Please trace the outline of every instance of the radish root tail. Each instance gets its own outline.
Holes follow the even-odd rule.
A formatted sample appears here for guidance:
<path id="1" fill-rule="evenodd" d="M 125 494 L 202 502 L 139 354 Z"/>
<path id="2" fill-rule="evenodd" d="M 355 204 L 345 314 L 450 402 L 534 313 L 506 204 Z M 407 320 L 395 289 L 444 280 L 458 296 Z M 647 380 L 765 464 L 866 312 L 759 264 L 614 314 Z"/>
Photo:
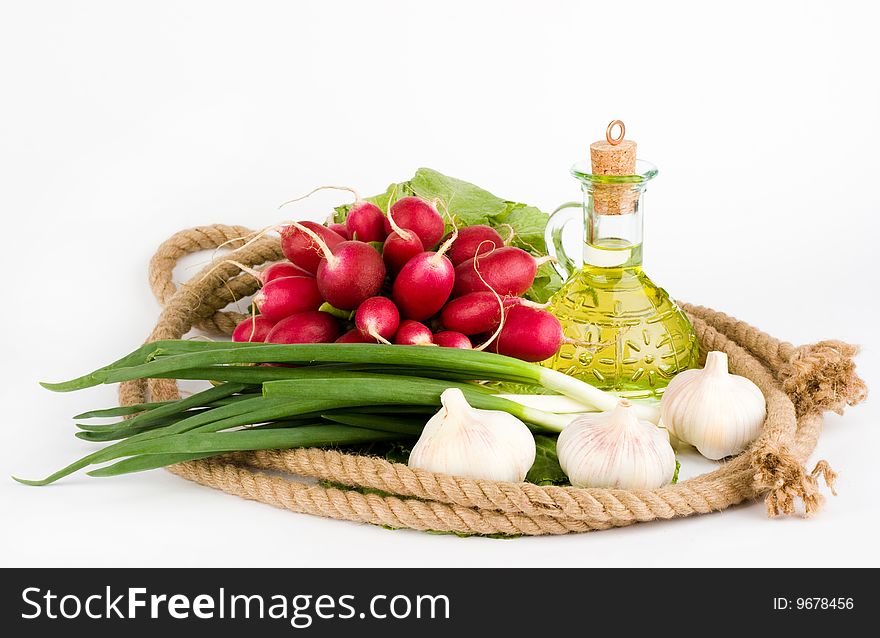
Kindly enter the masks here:
<path id="1" fill-rule="evenodd" d="M 393 345 L 391 342 L 379 334 L 374 328 L 369 328 L 368 334 L 373 338 L 380 343 L 387 345 Z"/>
<path id="2" fill-rule="evenodd" d="M 256 304 L 252 302 L 251 307 L 251 318 L 250 316 L 251 324 L 251 332 L 248 339 L 248 342 L 253 342 L 253 338 L 255 334 L 256 330 L 256 321 L 255 323 L 256 315 Z"/>
<path id="3" fill-rule="evenodd" d="M 539 309 L 544 310 L 550 306 L 550 302 L 539 303 L 534 301 L 523 298 L 520 298 L 517 303 L 520 305 L 535 309 Z"/>
<path id="4" fill-rule="evenodd" d="M 500 321 L 498 326 L 491 336 L 481 344 L 473 349 L 480 351 L 485 350 L 499 335 L 505 323 L 506 317 L 506 313 L 503 299 L 493 287 L 488 284 L 481 273 L 479 269 L 478 263 L 481 256 L 481 249 L 484 244 L 491 244 L 492 248 L 485 254 L 488 255 L 495 251 L 494 241 L 488 240 L 482 240 L 478 246 L 474 259 L 474 270 L 481 281 L 493 294 L 499 304 L 500 312 Z"/>
<path id="5" fill-rule="evenodd" d="M 390 225 L 393 231 L 397 233 L 400 237 L 406 241 L 411 241 L 413 237 L 413 233 L 407 229 L 399 227 L 393 218 L 391 210 L 397 191 L 396 183 L 392 188 L 391 194 L 389 197 L 386 214 Z"/>
<path id="6" fill-rule="evenodd" d="M 432 203 L 435 207 L 435 209 L 438 203 L 442 208 L 445 216 L 449 221 L 452 226 L 452 232 L 448 239 L 440 246 L 432 260 L 436 263 L 451 247 L 458 237 L 458 228 L 444 201 L 438 197 L 434 199 Z"/>
<path id="7" fill-rule="evenodd" d="M 257 280 L 262 285 L 262 276 L 260 272 L 255 269 L 245 265 L 237 261 L 229 259 L 226 259 L 214 265 L 204 276 L 208 276 L 221 267 L 228 264 L 238 267 L 242 272 L 251 276 Z"/>
<path id="8" fill-rule="evenodd" d="M 226 259 L 216 264 L 207 271 L 204 276 L 207 277 L 214 273 L 219 268 L 228 264 L 238 267 L 242 272 L 253 277 L 262 287 L 262 278 L 260 272 L 237 261 L 229 259 Z M 222 282 L 223 286 L 229 293 L 233 303 L 238 304 L 239 300 L 229 283 L 230 279 L 222 278 Z"/>
<path id="9" fill-rule="evenodd" d="M 290 224 L 287 222 L 280 223 L 266 227 L 249 235 L 228 240 L 217 246 L 212 255 L 212 262 L 217 260 L 216 254 L 221 248 L 231 243 L 247 239 L 244 244 L 234 250 L 239 251 L 246 249 L 271 232 L 282 232 L 285 226 Z"/>
<path id="10" fill-rule="evenodd" d="M 290 222 L 290 225 L 309 236 L 316 245 L 319 252 L 321 252 L 324 258 L 330 264 L 335 265 L 338 261 L 338 260 L 324 241 L 317 233 L 302 224 L 298 222 Z"/>
<path id="11" fill-rule="evenodd" d="M 279 205 L 278 208 L 280 209 L 289 204 L 306 199 L 315 193 L 322 190 L 334 190 L 350 192 L 355 198 L 355 203 L 361 201 L 361 198 L 357 191 L 351 187 L 345 186 L 324 185 L 315 188 L 306 194 L 296 198 L 288 200 Z"/>
<path id="12" fill-rule="evenodd" d="M 516 235 L 516 229 L 510 224 L 506 223 L 501 225 L 497 228 L 501 229 L 506 227 L 508 231 L 507 237 L 502 240 L 504 245 L 507 246 L 511 244 Z"/>

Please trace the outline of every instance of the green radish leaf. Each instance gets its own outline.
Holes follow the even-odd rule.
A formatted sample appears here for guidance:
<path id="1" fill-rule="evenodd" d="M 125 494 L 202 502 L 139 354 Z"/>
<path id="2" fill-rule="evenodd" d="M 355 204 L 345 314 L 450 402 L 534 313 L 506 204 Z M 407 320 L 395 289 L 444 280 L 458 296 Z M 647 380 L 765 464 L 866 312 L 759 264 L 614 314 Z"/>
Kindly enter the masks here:
<path id="1" fill-rule="evenodd" d="M 408 184 L 415 194 L 426 200 L 438 198 L 443 202 L 460 227 L 481 224 L 496 225 L 498 219 L 508 213 L 508 203 L 485 190 L 467 182 L 447 176 L 428 168 L 420 168 Z"/>
<path id="2" fill-rule="evenodd" d="M 556 452 L 557 436 L 535 435 L 536 449 L 536 457 L 533 465 L 526 477 L 526 481 L 539 485 L 569 485 L 568 479 L 560 466 Z"/>
<path id="3" fill-rule="evenodd" d="M 540 266 L 532 286 L 524 295 L 528 299 L 541 303 L 545 302 L 557 291 L 561 288 L 563 282 L 551 264 L 545 263 Z"/>
<path id="4" fill-rule="evenodd" d="M 545 254 L 546 250 L 544 238 L 544 232 L 549 216 L 545 213 L 534 207 L 511 202 L 506 202 L 510 207 L 509 212 L 499 222 L 503 224 L 509 224 L 515 232 L 512 245 L 522 248 L 534 254 Z M 506 238 L 507 234 L 501 231 L 502 237 Z"/>

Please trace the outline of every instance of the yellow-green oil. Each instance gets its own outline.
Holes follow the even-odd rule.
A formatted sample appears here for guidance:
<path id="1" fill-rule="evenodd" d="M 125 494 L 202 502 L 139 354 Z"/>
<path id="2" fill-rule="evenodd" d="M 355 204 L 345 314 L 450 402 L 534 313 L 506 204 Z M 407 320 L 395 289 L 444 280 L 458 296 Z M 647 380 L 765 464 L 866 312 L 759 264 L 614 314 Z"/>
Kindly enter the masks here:
<path id="1" fill-rule="evenodd" d="M 585 255 L 586 264 L 552 297 L 548 308 L 560 321 L 565 335 L 570 341 L 562 346 L 556 355 L 541 364 L 582 380 L 602 389 L 630 398 L 659 398 L 668 382 L 680 371 L 697 366 L 698 344 L 690 322 L 665 291 L 653 283 L 641 269 L 641 246 L 613 240 L 605 240 L 599 245 L 588 246 Z"/>

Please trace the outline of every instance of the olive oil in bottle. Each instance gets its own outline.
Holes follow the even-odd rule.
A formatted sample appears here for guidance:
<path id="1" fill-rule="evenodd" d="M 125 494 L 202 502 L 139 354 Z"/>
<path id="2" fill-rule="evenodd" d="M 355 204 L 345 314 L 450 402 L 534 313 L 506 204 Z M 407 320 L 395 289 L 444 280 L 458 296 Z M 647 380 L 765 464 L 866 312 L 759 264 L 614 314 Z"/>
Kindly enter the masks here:
<path id="1" fill-rule="evenodd" d="M 582 184 L 584 203 L 571 203 L 560 207 L 547 225 L 547 245 L 567 283 L 551 298 L 548 310 L 558 318 L 570 342 L 563 345 L 557 354 L 542 364 L 609 391 L 631 398 L 658 398 L 674 375 L 697 364 L 698 344 L 690 321 L 664 290 L 653 283 L 642 268 L 643 195 L 646 183 L 658 173 L 653 165 L 635 159 L 635 143 L 629 140 L 612 140 L 610 126 L 605 140 L 591 144 L 591 167 L 575 165 L 571 172 Z M 562 242 L 562 227 L 576 218 L 584 224 L 583 256 L 576 261 L 566 256 Z"/>

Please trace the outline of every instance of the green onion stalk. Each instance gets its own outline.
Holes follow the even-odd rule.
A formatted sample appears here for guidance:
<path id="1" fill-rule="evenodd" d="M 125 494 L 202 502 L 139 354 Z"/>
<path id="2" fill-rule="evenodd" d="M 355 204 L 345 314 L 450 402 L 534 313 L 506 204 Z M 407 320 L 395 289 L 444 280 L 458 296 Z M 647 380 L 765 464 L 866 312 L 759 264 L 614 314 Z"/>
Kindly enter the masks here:
<path id="1" fill-rule="evenodd" d="M 462 378 L 512 382 L 536 385 L 569 397 L 594 410 L 605 411 L 616 407 L 618 397 L 560 372 L 513 358 L 476 350 L 426 348 L 422 346 L 410 346 L 371 344 L 307 344 L 287 345 L 222 342 L 162 341 L 153 343 L 151 348 L 142 348 L 114 364 L 67 382 L 42 385 L 53 391 L 72 391 L 104 383 L 111 383 L 149 377 L 200 378 L 211 373 L 227 376 L 236 375 L 236 380 L 243 382 L 248 379 L 258 383 L 290 377 L 290 368 L 249 368 L 244 373 L 239 370 L 215 370 L 219 366 L 229 366 L 233 364 L 276 363 L 307 365 L 335 363 L 370 365 L 385 368 L 402 367 L 427 371 L 452 372 Z M 639 418 L 657 422 L 657 409 L 654 405 L 638 404 Z"/>
<path id="2" fill-rule="evenodd" d="M 236 451 L 359 444 L 417 439 L 428 416 L 438 407 L 443 390 L 459 387 L 473 408 L 506 411 L 526 423 L 535 432 L 559 432 L 581 412 L 612 409 L 618 398 L 556 371 L 501 355 L 469 350 L 365 344 L 322 344 L 278 345 L 184 341 L 162 341 L 145 345 L 121 359 L 81 377 L 61 383 L 43 383 L 48 389 L 63 392 L 143 378 L 203 379 L 217 383 L 214 387 L 180 400 L 90 411 L 76 416 L 80 420 L 111 417 L 128 417 L 113 423 L 98 424 L 78 423 L 80 439 L 110 444 L 40 480 L 15 479 L 29 485 L 46 485 L 86 467 L 108 464 L 87 472 L 93 476 L 113 476 Z M 474 381 L 497 381 L 539 386 L 562 395 L 503 395 Z M 639 405 L 640 417 L 656 421 L 656 406 Z M 258 363 L 290 364 L 297 367 L 254 366 Z"/>

